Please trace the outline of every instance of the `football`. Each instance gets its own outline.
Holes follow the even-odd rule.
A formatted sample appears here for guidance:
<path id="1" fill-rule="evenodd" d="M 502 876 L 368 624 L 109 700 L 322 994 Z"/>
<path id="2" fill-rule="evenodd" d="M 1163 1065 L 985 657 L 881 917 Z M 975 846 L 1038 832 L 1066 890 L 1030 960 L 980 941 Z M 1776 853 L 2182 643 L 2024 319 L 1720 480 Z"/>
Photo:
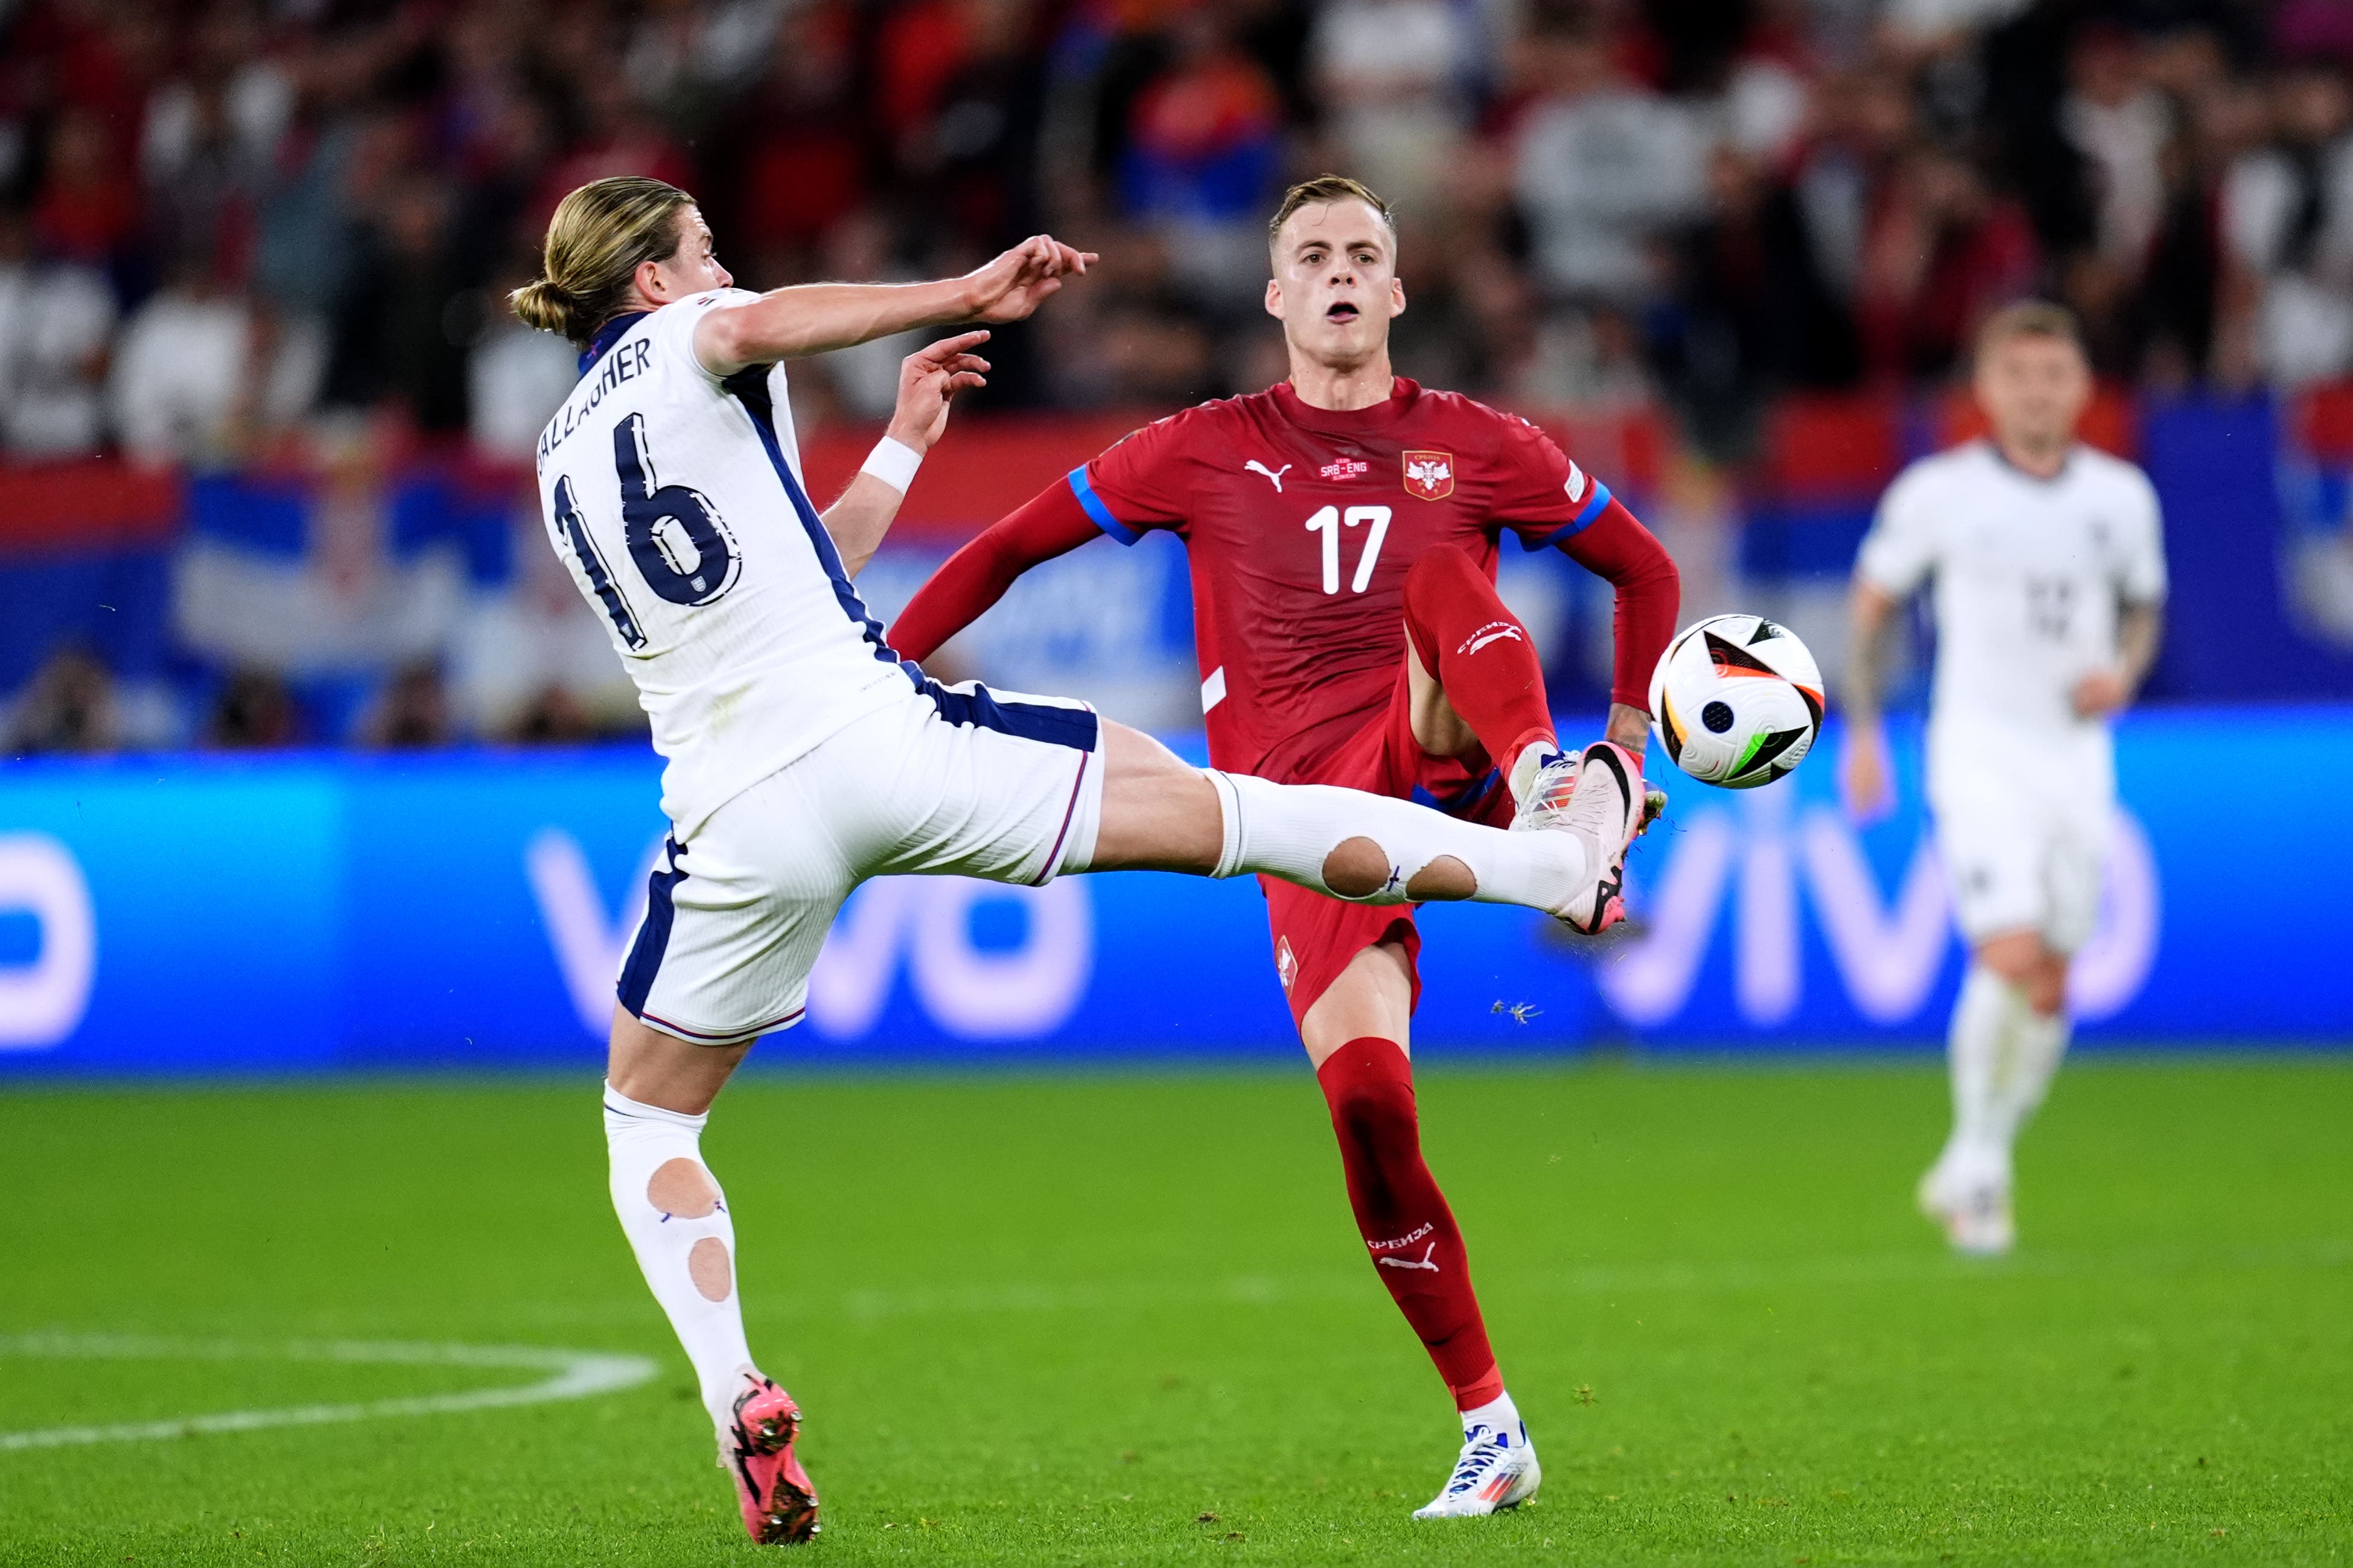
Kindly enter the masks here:
<path id="1" fill-rule="evenodd" d="M 1672 641 L 1656 668 L 1649 691 L 1654 731 L 1669 760 L 1700 782 L 1733 789 L 1751 788 L 1772 782 L 1796 768 L 1810 749 L 1823 717 L 1822 682 L 1815 658 L 1789 629 L 1756 615 L 1736 614 L 1710 617 L 1687 627 Z"/>

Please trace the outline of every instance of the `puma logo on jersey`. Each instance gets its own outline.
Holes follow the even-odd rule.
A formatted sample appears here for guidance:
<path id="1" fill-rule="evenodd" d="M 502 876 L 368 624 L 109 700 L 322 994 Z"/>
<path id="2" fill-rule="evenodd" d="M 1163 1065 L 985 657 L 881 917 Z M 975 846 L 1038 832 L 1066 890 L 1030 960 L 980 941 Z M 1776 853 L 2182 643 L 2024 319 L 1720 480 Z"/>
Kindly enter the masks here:
<path id="1" fill-rule="evenodd" d="M 1259 460 L 1251 459 L 1245 463 L 1245 471 L 1254 471 L 1267 478 L 1279 494 L 1282 492 L 1282 477 L 1293 465 L 1285 463 L 1281 469 L 1271 469 Z"/>
<path id="2" fill-rule="evenodd" d="M 1468 656 L 1476 653 L 1484 647 L 1501 640 L 1525 640 L 1521 628 L 1512 622 L 1491 622 L 1480 627 L 1457 649 L 1458 656 Z"/>
<path id="3" fill-rule="evenodd" d="M 1435 1246 L 1433 1241 L 1426 1249 L 1420 1259 L 1417 1260 L 1381 1257 L 1375 1259 L 1379 1266 L 1401 1269 L 1441 1271 L 1433 1259 Z"/>

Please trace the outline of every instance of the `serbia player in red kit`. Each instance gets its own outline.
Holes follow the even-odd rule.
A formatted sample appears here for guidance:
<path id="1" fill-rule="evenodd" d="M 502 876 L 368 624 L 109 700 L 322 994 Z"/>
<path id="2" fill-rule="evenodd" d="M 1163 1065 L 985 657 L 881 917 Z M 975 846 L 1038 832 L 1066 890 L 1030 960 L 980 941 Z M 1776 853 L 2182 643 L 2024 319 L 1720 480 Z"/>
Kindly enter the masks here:
<path id="1" fill-rule="evenodd" d="M 890 628 L 892 646 L 919 661 L 987 608 L 1022 571 L 1104 534 L 1131 544 L 1150 528 L 1175 531 L 1189 551 L 1208 743 L 1216 767 L 1283 782 L 1332 784 L 1415 800 L 1493 826 L 1536 826 L 1565 808 L 1580 767 L 1615 767 L 1639 791 L 1648 677 L 1674 629 L 1680 586 L 1672 559 L 1633 517 L 1534 426 L 1471 400 L 1393 376 L 1388 349 L 1389 321 L 1404 309 L 1392 213 L 1361 184 L 1327 175 L 1292 189 L 1273 220 L 1267 310 L 1284 323 L 1292 375 L 1264 393 L 1201 405 L 1138 431 L 987 531 L 946 563 Z M 1263 879 L 1279 975 L 1333 1115 L 1352 1205 L 1378 1275 L 1424 1342 L 1461 1411 L 1466 1441 L 1449 1483 L 1418 1518 L 1487 1514 L 1533 1497 L 1541 1474 L 1486 1337 L 1458 1226 L 1421 1155 L 1408 1049 L 1419 941 L 1410 906 L 1368 909 Z M 1615 670 L 1607 738 L 1574 758 L 1559 751 L 1532 641 L 1493 587 L 1502 531 L 1532 549 L 1556 545 L 1617 587 Z M 1622 861 L 1608 871 L 1582 928 L 1597 932 L 1619 918 Z"/>

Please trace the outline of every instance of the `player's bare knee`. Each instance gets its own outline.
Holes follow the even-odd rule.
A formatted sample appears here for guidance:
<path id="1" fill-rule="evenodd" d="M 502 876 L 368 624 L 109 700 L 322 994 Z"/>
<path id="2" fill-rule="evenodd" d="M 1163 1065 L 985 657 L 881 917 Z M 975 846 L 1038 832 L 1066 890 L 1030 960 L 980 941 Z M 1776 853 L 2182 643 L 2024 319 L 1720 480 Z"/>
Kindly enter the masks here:
<path id="1" fill-rule="evenodd" d="M 2021 931 L 1990 938 L 1976 947 L 1975 960 L 2004 982 L 2023 990 L 2031 987 L 2046 952 L 2038 935 Z"/>
<path id="2" fill-rule="evenodd" d="M 1476 876 L 1465 863 L 1451 856 L 1440 856 L 1418 871 L 1407 883 L 1407 894 L 1415 901 L 1457 901 L 1470 899 L 1476 893 L 1478 885 Z"/>
<path id="3" fill-rule="evenodd" d="M 2064 1005 L 2067 971 L 2065 960 L 2051 954 L 2045 963 L 2038 964 L 2025 988 L 2029 1005 L 2035 1012 L 2047 1017 L 2058 1016 Z"/>
<path id="4" fill-rule="evenodd" d="M 696 1289 L 704 1299 L 715 1302 L 725 1300 L 733 1289 L 732 1258 L 725 1242 L 715 1237 L 706 1237 L 698 1240 L 690 1250 L 688 1261 L 689 1275 Z"/>
<path id="5" fill-rule="evenodd" d="M 1359 836 L 1343 841 L 1328 853 L 1321 869 L 1324 886 L 1335 895 L 1346 900 L 1369 898 L 1387 887 L 1393 868 L 1388 854 L 1375 840 Z"/>
<path id="6" fill-rule="evenodd" d="M 676 1218 L 706 1218 L 719 1208 L 719 1191 L 706 1169 L 694 1160 L 680 1156 L 668 1161 L 656 1170 L 647 1186 L 647 1199 L 655 1209 Z"/>

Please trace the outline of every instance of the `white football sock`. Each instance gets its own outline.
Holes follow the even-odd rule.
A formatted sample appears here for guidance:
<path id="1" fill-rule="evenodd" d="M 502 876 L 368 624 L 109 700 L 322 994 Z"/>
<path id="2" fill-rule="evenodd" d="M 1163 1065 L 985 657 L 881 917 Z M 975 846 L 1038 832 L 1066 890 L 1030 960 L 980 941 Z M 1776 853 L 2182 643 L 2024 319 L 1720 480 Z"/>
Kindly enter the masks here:
<path id="1" fill-rule="evenodd" d="M 735 1241 L 723 1194 L 699 1154 L 699 1134 L 708 1117 L 681 1113 L 631 1100 L 607 1084 L 604 1091 L 604 1116 L 610 1162 L 610 1187 L 615 1208 L 646 1279 L 693 1364 L 703 1401 L 723 1438 L 742 1373 L 753 1366 L 743 1325 L 735 1274 Z"/>
<path id="2" fill-rule="evenodd" d="M 1952 1132 L 1940 1165 L 1975 1180 L 1987 1173 L 2008 1179 L 2008 1141 L 2000 1133 L 1995 1089 L 2004 1071 L 2020 1015 L 2027 1011 L 2023 998 L 2014 986 L 1987 967 L 1972 963 L 1967 970 L 1949 1027 L 1948 1052 L 1954 1117 Z"/>
<path id="3" fill-rule="evenodd" d="M 2064 1010 L 2047 1016 L 2022 1005 L 2011 1029 L 2012 1050 L 1994 1088 L 1992 1131 L 2005 1150 L 2013 1146 L 2019 1132 L 2044 1100 L 2068 1045 L 2073 1026 Z"/>
<path id="4" fill-rule="evenodd" d="M 1521 1417 L 1507 1391 L 1484 1405 L 1461 1412 L 1466 1439 L 1473 1426 L 1482 1425 L 1517 1441 L 1523 1435 Z"/>
<path id="5" fill-rule="evenodd" d="M 1354 901 L 1380 906 L 1410 902 L 1407 889 L 1418 873 L 1440 858 L 1453 858 L 1470 869 L 1477 884 L 1471 901 L 1510 904 L 1552 912 L 1567 904 L 1590 875 L 1584 842 L 1566 831 L 1515 833 L 1464 823 L 1417 805 L 1349 789 L 1319 785 L 1280 785 L 1253 776 L 1208 770 L 1206 775 L 1217 788 L 1223 815 L 1224 844 L 1215 877 L 1260 872 L 1337 898 L 1323 879 L 1323 866 L 1333 849 L 1346 840 L 1365 837 L 1379 847 L 1391 864 L 1391 874 L 1383 889 Z"/>

